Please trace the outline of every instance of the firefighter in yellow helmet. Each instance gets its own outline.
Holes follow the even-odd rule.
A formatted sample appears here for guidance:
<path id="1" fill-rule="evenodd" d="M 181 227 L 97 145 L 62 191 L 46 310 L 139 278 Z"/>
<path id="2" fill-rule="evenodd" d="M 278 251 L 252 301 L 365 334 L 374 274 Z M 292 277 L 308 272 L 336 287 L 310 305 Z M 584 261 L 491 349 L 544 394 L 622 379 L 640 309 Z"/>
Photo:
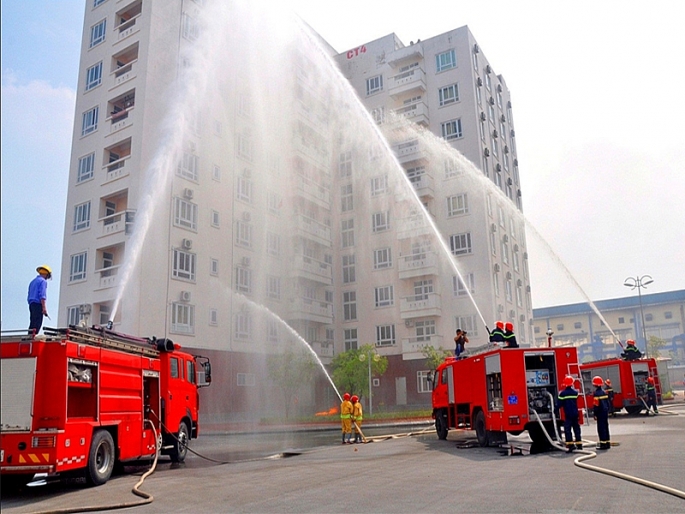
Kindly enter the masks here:
<path id="1" fill-rule="evenodd" d="M 357 395 L 354 395 L 350 398 L 353 405 L 352 421 L 354 425 L 355 434 L 354 443 L 363 443 L 362 439 L 361 426 L 363 419 L 363 413 L 362 406 Z"/>
<path id="2" fill-rule="evenodd" d="M 353 405 L 350 400 L 350 394 L 346 392 L 343 396 L 343 400 L 341 404 L 340 414 L 342 426 L 342 444 L 351 444 L 352 422 Z"/>
<path id="3" fill-rule="evenodd" d="M 49 318 L 46 305 L 47 281 L 52 278 L 52 272 L 50 266 L 46 265 L 42 265 L 36 268 L 38 275 L 30 283 L 28 289 L 28 300 L 30 316 L 29 334 L 36 334 L 41 330 L 44 315 Z"/>

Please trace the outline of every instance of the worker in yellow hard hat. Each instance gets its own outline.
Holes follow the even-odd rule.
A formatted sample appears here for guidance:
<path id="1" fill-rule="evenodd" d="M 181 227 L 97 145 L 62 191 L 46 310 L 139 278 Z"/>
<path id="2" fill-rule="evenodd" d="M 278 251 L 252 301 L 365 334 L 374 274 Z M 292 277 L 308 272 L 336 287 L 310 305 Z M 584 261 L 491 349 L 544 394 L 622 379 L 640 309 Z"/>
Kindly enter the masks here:
<path id="1" fill-rule="evenodd" d="M 30 282 L 28 290 L 28 300 L 30 315 L 29 333 L 33 335 L 37 334 L 41 329 L 43 321 L 43 316 L 48 316 L 46 304 L 47 280 L 52 279 L 52 271 L 49 265 L 42 265 L 36 268 L 38 275 Z"/>

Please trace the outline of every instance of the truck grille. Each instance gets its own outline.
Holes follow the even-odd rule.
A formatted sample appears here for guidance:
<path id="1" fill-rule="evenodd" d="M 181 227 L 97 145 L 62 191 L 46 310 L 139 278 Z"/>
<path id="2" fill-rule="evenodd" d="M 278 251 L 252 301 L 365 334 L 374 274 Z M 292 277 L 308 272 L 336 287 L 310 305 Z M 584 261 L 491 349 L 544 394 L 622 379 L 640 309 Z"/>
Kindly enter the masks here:
<path id="1" fill-rule="evenodd" d="M 50 448 L 55 447 L 56 440 L 55 436 L 34 436 L 32 439 L 32 448 Z"/>

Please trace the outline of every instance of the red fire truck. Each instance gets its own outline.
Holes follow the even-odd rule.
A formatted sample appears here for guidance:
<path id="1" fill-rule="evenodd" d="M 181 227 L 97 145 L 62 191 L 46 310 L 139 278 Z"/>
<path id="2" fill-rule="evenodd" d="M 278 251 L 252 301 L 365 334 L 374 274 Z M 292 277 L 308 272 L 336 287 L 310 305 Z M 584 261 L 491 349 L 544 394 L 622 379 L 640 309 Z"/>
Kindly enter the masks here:
<path id="1" fill-rule="evenodd" d="M 576 348 L 495 348 L 459 360 L 449 357 L 437 368 L 432 379 L 433 387 L 432 400 L 436 431 L 439 439 L 446 439 L 450 429 L 474 429 L 480 446 L 494 446 L 507 442 L 507 433 L 518 435 L 527 429 L 534 443 L 546 443 L 546 437 L 535 415 L 536 411 L 549 435 L 554 433 L 555 413 L 555 401 L 565 375 L 571 375 L 578 379 L 580 375 Z M 582 401 L 582 395 L 579 395 L 579 408 Z"/>
<path id="2" fill-rule="evenodd" d="M 652 358 L 645 358 L 631 361 L 618 358 L 582 363 L 580 368 L 587 399 L 588 406 L 593 406 L 593 392 L 595 388 L 591 383 L 593 376 L 601 376 L 604 380 L 610 379 L 614 395 L 613 405 L 616 412 L 624 408 L 630 414 L 637 414 L 646 407 L 641 398 L 646 402 L 647 377 L 653 376 L 658 405 L 662 405 L 661 384 L 658 373 L 656 360 Z"/>
<path id="3" fill-rule="evenodd" d="M 37 473 L 85 472 L 87 483 L 100 486 L 110 478 L 115 463 L 153 458 L 158 447 L 174 461 L 184 461 L 187 441 L 198 436 L 198 388 L 211 382 L 211 367 L 208 359 L 180 351 L 180 346 L 167 339 L 143 339 L 116 333 L 95 326 L 91 329 L 71 327 L 67 329 L 44 328 L 44 334 L 34 337 L 23 332 L 3 333 L 0 346 L 2 400 L 1 404 L 0 469 L 3 485 L 27 483 Z"/>

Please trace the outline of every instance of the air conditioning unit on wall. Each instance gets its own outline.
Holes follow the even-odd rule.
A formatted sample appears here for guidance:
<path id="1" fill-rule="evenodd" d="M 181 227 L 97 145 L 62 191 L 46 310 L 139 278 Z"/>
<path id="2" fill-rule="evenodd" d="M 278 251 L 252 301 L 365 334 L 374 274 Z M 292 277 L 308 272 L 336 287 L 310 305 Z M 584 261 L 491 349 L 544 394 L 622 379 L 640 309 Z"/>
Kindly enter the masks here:
<path id="1" fill-rule="evenodd" d="M 192 248 L 192 240 L 190 239 L 185 239 L 185 237 L 182 241 L 182 247 L 187 250 Z"/>
<path id="2" fill-rule="evenodd" d="M 180 296 L 180 300 L 183 302 L 189 302 L 191 299 L 191 292 L 189 291 L 181 291 Z"/>
<path id="3" fill-rule="evenodd" d="M 184 198 L 189 199 L 193 199 L 194 195 L 194 190 L 190 188 L 185 188 L 183 192 L 183 194 Z"/>

